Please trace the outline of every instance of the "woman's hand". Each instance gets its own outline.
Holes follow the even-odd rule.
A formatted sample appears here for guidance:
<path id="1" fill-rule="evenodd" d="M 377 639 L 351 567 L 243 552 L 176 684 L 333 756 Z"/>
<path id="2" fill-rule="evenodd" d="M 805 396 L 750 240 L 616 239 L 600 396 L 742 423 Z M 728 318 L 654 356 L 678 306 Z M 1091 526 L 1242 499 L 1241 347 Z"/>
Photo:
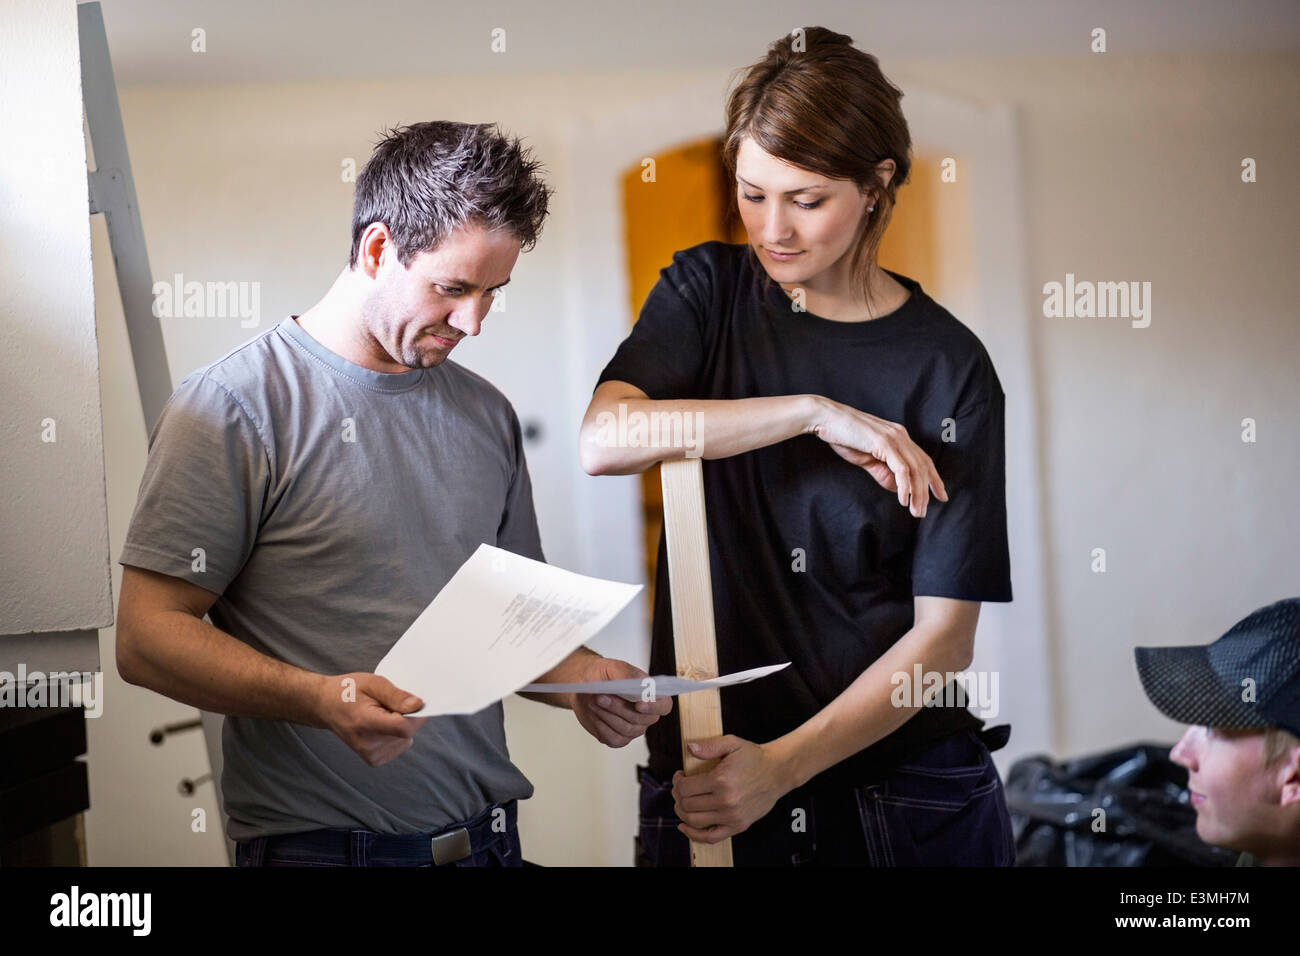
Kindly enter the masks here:
<path id="1" fill-rule="evenodd" d="M 864 469 L 885 489 L 897 493 L 900 505 L 909 506 L 914 517 L 925 517 L 931 490 L 940 501 L 948 501 L 947 492 L 932 460 L 910 437 L 903 426 L 828 399 L 822 399 L 824 413 L 810 430 L 847 461 Z"/>
<path id="2" fill-rule="evenodd" d="M 691 752 L 703 760 L 721 758 L 713 768 L 706 772 L 687 775 L 680 770 L 672 777 L 676 815 L 684 822 L 677 828 L 694 842 L 716 843 L 743 831 L 768 813 L 779 799 L 793 788 L 785 765 L 766 747 L 732 735 L 690 743 Z"/>

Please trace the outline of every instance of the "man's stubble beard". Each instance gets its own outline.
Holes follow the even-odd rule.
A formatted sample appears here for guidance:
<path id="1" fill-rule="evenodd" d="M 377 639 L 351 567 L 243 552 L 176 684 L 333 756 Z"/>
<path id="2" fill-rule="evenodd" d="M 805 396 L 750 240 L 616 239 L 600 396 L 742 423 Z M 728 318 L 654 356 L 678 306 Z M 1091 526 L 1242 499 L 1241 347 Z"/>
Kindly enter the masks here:
<path id="1" fill-rule="evenodd" d="M 408 343 L 401 340 L 396 330 L 401 324 L 393 318 L 398 314 L 393 298 L 386 289 L 371 294 L 362 302 L 361 317 L 367 334 L 377 342 L 390 358 L 409 369 L 433 367 L 442 363 L 437 354 L 422 351 L 415 342 Z M 435 361 L 427 361 L 431 356 Z M 397 349 L 394 354 L 390 349 Z"/>

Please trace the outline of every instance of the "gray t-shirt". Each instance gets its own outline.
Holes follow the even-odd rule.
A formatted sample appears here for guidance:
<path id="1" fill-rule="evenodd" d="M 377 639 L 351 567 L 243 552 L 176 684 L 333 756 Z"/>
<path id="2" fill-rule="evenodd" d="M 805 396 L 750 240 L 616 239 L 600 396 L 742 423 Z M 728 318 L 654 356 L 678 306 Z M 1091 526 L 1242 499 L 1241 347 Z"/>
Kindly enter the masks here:
<path id="1" fill-rule="evenodd" d="M 208 613 L 214 625 L 267 655 L 316 673 L 370 672 L 481 542 L 543 561 L 518 417 L 506 398 L 483 378 L 449 360 L 436 367 L 391 374 L 364 369 L 323 347 L 290 317 L 182 381 L 150 434 L 148 461 L 119 563 L 173 575 L 221 595 Z M 225 719 L 223 791 L 231 840 L 337 826 L 393 833 L 427 832 L 473 816 L 492 803 L 531 797 L 534 787 L 509 759 L 500 702 L 474 715 L 434 717 L 415 735 L 413 747 L 391 762 L 373 768 L 330 731 L 283 721 L 232 716 Z"/>

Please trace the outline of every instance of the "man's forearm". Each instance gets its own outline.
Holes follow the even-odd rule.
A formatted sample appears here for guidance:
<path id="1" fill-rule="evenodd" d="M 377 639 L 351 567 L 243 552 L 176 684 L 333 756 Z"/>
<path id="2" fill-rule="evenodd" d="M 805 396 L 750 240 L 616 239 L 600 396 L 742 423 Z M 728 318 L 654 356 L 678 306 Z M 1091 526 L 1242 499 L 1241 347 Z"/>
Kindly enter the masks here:
<path id="1" fill-rule="evenodd" d="M 266 656 L 200 618 L 180 610 L 158 611 L 139 624 L 118 655 L 119 669 L 125 679 L 202 710 L 228 715 L 278 719 L 315 727 L 325 727 L 318 713 L 317 700 L 327 691 L 328 678 Z"/>
<path id="2" fill-rule="evenodd" d="M 918 662 L 924 672 L 958 672 L 969 666 L 969 659 L 959 660 L 955 649 L 961 645 L 939 628 L 913 627 L 833 701 L 795 730 L 771 742 L 771 747 L 787 766 L 791 786 L 801 786 L 814 776 L 889 735 L 923 709 L 917 706 L 896 706 L 892 699 L 897 686 L 893 676 L 899 672 L 911 677 Z"/>
<path id="3" fill-rule="evenodd" d="M 537 678 L 533 683 L 584 683 L 590 680 L 588 667 L 592 660 L 599 660 L 603 657 L 584 645 L 580 647 L 562 661 L 556 667 Z M 573 709 L 573 693 L 520 693 L 521 697 L 566 709 Z"/>
<path id="4" fill-rule="evenodd" d="M 657 462 L 687 457 L 724 458 L 768 446 L 811 431 L 830 406 L 827 400 L 815 395 L 786 395 L 727 400 L 659 400 L 632 398 L 602 403 L 589 410 L 580 434 L 580 449 L 585 470 L 592 474 L 624 475 L 642 472 Z"/>

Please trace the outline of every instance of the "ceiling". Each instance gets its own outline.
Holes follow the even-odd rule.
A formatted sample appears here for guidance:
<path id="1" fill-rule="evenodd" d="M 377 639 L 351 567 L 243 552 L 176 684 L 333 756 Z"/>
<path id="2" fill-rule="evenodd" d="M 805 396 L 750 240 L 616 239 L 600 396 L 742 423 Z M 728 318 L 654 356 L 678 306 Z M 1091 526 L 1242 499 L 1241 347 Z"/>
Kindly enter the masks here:
<path id="1" fill-rule="evenodd" d="M 1029 57 L 1087 55 L 1092 28 L 1105 27 L 1110 53 L 1243 53 L 1300 49 L 1300 0 L 810 0 L 798 3 L 752 0 L 365 0 L 101 0 L 117 79 L 120 84 L 184 84 L 291 81 L 417 75 L 738 68 L 758 59 L 770 41 L 799 25 L 823 25 L 852 36 L 857 45 L 887 60 L 940 57 Z M 206 53 L 191 52 L 192 30 L 205 30 Z M 492 30 L 505 29 L 505 52 L 491 52 Z"/>

